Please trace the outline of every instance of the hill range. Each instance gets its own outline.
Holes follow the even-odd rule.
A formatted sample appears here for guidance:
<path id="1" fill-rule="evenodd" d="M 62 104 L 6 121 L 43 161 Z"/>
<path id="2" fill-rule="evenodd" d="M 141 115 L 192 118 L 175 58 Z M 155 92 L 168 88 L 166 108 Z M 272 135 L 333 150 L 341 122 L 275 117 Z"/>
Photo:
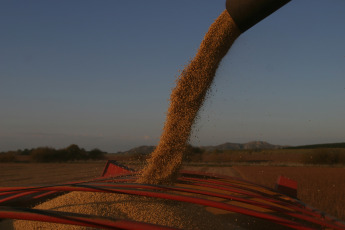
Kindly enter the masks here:
<path id="1" fill-rule="evenodd" d="M 275 145 L 274 145 L 264 141 L 251 141 L 253 142 L 241 143 L 233 143 L 227 142 L 219 145 L 211 146 L 200 146 L 199 148 L 206 151 L 221 150 L 249 150 L 254 149 L 252 150 L 265 149 L 278 149 L 286 147 L 287 146 Z M 157 147 L 155 146 L 140 146 L 128 150 L 123 152 L 119 152 L 117 153 L 126 154 L 150 154 Z"/>
<path id="2" fill-rule="evenodd" d="M 267 142 L 263 141 L 253 141 L 245 143 L 233 143 L 227 142 L 219 145 L 211 146 L 203 146 L 197 147 L 207 152 L 217 150 L 223 150 L 221 151 L 230 150 L 251 150 L 284 149 L 306 149 L 329 148 L 345 148 L 345 142 L 339 143 L 329 143 L 323 144 L 305 145 L 297 146 L 277 145 L 271 144 Z M 152 153 L 157 146 L 140 146 L 121 152 L 117 152 L 123 154 L 143 154 L 143 155 Z"/>

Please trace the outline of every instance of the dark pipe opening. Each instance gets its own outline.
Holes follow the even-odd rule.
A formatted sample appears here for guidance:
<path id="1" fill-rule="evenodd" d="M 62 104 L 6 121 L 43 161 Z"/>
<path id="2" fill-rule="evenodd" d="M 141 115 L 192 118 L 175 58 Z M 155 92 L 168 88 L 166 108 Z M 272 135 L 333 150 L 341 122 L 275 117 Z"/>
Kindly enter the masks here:
<path id="1" fill-rule="evenodd" d="M 226 0 L 226 8 L 240 30 L 243 32 L 247 30 L 256 24 L 263 19 L 271 14 L 290 1 L 291 0 Z"/>

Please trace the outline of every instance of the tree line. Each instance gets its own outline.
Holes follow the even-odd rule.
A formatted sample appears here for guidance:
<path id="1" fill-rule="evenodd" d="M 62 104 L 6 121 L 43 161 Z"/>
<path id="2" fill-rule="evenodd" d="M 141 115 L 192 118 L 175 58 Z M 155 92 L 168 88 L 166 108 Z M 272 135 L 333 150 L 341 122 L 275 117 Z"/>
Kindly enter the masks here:
<path id="1" fill-rule="evenodd" d="M 100 150 L 96 148 L 90 151 L 86 151 L 84 148 L 80 148 L 77 144 L 72 144 L 65 148 L 60 149 L 56 149 L 51 147 L 40 147 L 31 149 L 27 149 L 14 151 L 0 152 L 0 162 L 13 162 L 17 160 L 17 156 L 22 155 L 29 155 L 30 161 L 37 162 L 67 162 L 72 161 L 95 160 L 100 160 L 105 159 L 106 152 Z"/>

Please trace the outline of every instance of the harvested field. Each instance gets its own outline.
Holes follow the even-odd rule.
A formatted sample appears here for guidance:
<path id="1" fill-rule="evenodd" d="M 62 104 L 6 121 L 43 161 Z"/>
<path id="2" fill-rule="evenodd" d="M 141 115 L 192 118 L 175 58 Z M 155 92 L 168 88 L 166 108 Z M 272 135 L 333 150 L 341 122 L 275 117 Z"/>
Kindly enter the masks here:
<path id="1" fill-rule="evenodd" d="M 106 161 L 100 162 L 72 163 L 4 163 L 0 164 L 0 187 L 20 186 L 39 185 L 44 185 L 58 183 L 63 183 L 87 179 L 87 180 L 101 176 L 102 171 L 105 165 Z"/>
<path id="2" fill-rule="evenodd" d="M 198 167 L 200 166 L 189 166 L 185 165 L 180 169 L 183 170 L 192 171 L 209 173 L 216 174 L 224 175 L 234 177 L 241 177 L 241 176 L 236 169 L 235 171 L 232 167 L 220 167 L 214 166 L 208 167 L 204 166 Z"/>
<path id="3" fill-rule="evenodd" d="M 244 179 L 269 187 L 274 188 L 276 182 L 279 175 L 283 175 L 298 182 L 298 198 L 305 203 L 324 212 L 340 219 L 345 220 L 345 176 L 345 168 L 317 167 L 286 167 L 264 166 L 234 166 L 233 168 L 237 170 Z"/>
<path id="4" fill-rule="evenodd" d="M 106 163 L 106 161 L 102 162 L 71 163 L 4 163 L 0 165 L 0 187 L 28 186 L 39 185 L 46 185 L 50 184 L 72 182 L 70 181 L 89 180 L 101 176 Z M 222 174 L 230 176 L 239 176 L 236 170 L 229 167 L 213 167 L 183 166 L 182 170 L 187 170 L 203 172 Z M 138 169 L 138 165 L 130 165 L 123 163 L 133 169 Z"/>

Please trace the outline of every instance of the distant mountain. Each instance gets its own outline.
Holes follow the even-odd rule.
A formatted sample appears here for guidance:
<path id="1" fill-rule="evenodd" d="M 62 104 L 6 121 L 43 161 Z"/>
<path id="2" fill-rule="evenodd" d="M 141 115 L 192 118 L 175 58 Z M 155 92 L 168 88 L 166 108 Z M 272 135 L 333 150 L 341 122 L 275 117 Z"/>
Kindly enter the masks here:
<path id="1" fill-rule="evenodd" d="M 136 147 L 129 150 L 128 151 L 120 152 L 122 154 L 129 154 L 127 155 L 136 154 L 140 154 L 144 155 L 149 154 L 155 150 L 156 146 L 138 146 L 140 147 Z"/>
<path id="2" fill-rule="evenodd" d="M 207 151 L 220 150 L 240 150 L 261 149 L 277 149 L 282 148 L 287 146 L 274 145 L 267 142 L 261 141 L 251 141 L 253 142 L 243 143 L 244 144 L 236 143 L 229 143 L 229 142 L 222 144 L 214 146 L 201 146 L 200 148 Z M 119 152 L 117 153 L 126 154 L 142 154 L 144 155 L 152 153 L 155 150 L 156 146 L 139 146 L 123 152 Z"/>
<path id="3" fill-rule="evenodd" d="M 274 145 L 264 141 L 251 141 L 253 142 L 241 143 L 231 143 L 229 142 L 222 144 L 214 146 L 202 146 L 198 147 L 206 151 L 223 150 L 248 150 L 269 149 L 303 149 L 326 148 L 345 148 L 345 142 L 341 143 L 337 143 L 319 144 L 314 145 L 292 146 L 288 146 Z M 144 155 L 152 153 L 155 150 L 156 146 L 139 146 L 123 152 L 118 152 L 118 153 L 131 155 L 129 154 L 140 154 Z"/>
<path id="4" fill-rule="evenodd" d="M 278 149 L 283 147 L 284 146 L 270 144 L 270 143 L 262 141 L 251 141 L 253 142 L 242 143 L 244 144 L 236 143 L 230 143 L 228 142 L 220 145 L 212 146 L 206 146 L 200 147 L 203 149 L 207 151 L 220 150 L 241 150 L 260 149 Z"/>

